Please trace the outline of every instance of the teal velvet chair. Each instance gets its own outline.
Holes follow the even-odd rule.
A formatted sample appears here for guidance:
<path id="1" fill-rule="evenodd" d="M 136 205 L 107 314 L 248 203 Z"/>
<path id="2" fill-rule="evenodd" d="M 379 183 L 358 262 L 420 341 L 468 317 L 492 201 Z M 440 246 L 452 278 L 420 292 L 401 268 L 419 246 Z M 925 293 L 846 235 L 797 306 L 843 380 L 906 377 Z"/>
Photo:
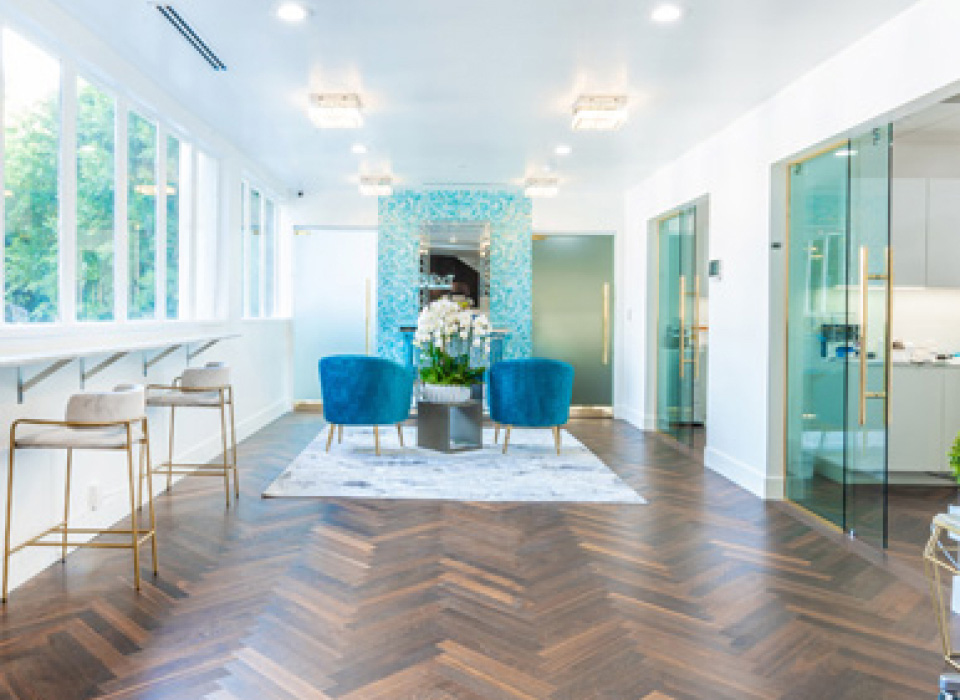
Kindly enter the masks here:
<path id="1" fill-rule="evenodd" d="M 499 437 L 499 429 L 502 424 L 505 428 L 503 452 L 507 453 L 511 427 L 538 428 L 552 428 L 557 455 L 561 449 L 560 427 L 568 421 L 574 380 L 574 367 L 568 363 L 549 359 L 521 359 L 497 362 L 489 368 L 489 404 L 490 416 L 496 425 L 496 442 Z"/>
<path id="2" fill-rule="evenodd" d="M 329 452 L 336 430 L 342 442 L 342 426 L 373 426 L 376 454 L 380 454 L 379 425 L 396 425 L 401 447 L 403 443 L 402 423 L 409 417 L 414 381 L 414 370 L 389 360 L 361 355 L 341 355 L 323 358 L 319 362 L 323 415 L 330 425 L 326 448 Z"/>

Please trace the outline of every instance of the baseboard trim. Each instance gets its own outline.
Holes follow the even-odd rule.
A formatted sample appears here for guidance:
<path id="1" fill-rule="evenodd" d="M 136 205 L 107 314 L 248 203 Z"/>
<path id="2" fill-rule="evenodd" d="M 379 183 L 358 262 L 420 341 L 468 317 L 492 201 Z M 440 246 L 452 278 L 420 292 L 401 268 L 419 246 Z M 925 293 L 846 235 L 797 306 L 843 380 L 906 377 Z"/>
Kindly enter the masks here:
<path id="1" fill-rule="evenodd" d="M 768 498 L 768 479 L 765 474 L 749 465 L 713 447 L 707 447 L 704 451 L 704 462 L 705 466 L 740 487 L 762 499 Z"/>

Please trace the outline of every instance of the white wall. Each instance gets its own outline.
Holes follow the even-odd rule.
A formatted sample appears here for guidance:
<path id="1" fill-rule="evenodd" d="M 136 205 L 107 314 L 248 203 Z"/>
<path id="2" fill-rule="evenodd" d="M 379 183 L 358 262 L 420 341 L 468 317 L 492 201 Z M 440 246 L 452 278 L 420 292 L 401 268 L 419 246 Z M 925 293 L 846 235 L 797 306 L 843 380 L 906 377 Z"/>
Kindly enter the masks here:
<path id="1" fill-rule="evenodd" d="M 253 174 L 262 185 L 281 192 L 284 186 L 173 99 L 148 78 L 46 0 L 5 0 L 0 7 L 0 20 L 65 59 L 137 105 L 138 110 L 171 121 L 193 141 L 219 159 L 220 204 L 218 225 L 208 231 L 213 237 L 206 240 L 202 253 L 219 275 L 205 287 L 204 307 L 218 322 L 142 322 L 94 325 L 73 323 L 47 327 L 0 327 L 0 357 L 33 352 L 65 352 L 180 336 L 236 333 L 241 336 L 220 344 L 195 361 L 222 360 L 233 368 L 239 438 L 246 437 L 290 408 L 291 329 L 289 320 L 244 321 L 240 320 L 240 179 Z M 14 495 L 14 543 L 61 521 L 64 456 L 60 453 L 19 453 Z M 127 515 L 126 468 L 118 456 L 88 454 L 77 457 L 74 473 L 72 504 L 77 526 L 106 527 Z M 25 404 L 16 404 L 16 371 L 0 369 L 0 427 L 19 417 L 62 418 L 67 397 L 79 388 L 78 365 L 74 363 L 28 393 Z M 168 382 L 183 370 L 185 359 L 182 349 L 150 370 L 148 379 L 143 377 L 141 353 L 127 357 L 87 383 L 87 389 L 96 390 L 131 381 Z M 203 461 L 219 454 L 219 422 L 215 414 L 177 421 L 178 460 Z M 54 549 L 30 549 L 14 556 L 11 566 L 11 585 L 18 585 L 57 559 Z M 166 455 L 166 425 L 163 413 L 149 413 L 155 462 Z M 96 511 L 91 509 L 87 499 L 94 484 L 104 497 Z M 0 504 L 6 501 L 6 478 L 0 480 Z M 31 377 L 41 366 L 24 367 L 25 377 Z M 160 540 L 161 567 L 165 544 Z M 8 449 L 4 439 L 4 461 Z"/>
<path id="2" fill-rule="evenodd" d="M 723 261 L 723 280 L 710 282 L 710 334 L 707 465 L 756 494 L 777 498 L 782 492 L 782 464 L 777 445 L 782 443 L 782 357 L 778 345 L 783 332 L 778 303 L 771 306 L 783 276 L 784 250 L 771 250 L 771 241 L 782 241 L 782 213 L 773 214 L 772 202 L 783 197 L 783 171 L 773 166 L 818 144 L 897 118 L 916 106 L 951 95 L 960 76 L 960 4 L 952 0 L 923 0 L 783 89 L 779 93 L 628 190 L 625 203 L 625 230 L 618 240 L 622 300 L 618 342 L 618 414 L 642 426 L 648 420 L 643 401 L 647 371 L 643 358 L 648 336 L 645 320 L 648 222 L 659 214 L 705 194 L 710 195 L 710 256 Z"/>

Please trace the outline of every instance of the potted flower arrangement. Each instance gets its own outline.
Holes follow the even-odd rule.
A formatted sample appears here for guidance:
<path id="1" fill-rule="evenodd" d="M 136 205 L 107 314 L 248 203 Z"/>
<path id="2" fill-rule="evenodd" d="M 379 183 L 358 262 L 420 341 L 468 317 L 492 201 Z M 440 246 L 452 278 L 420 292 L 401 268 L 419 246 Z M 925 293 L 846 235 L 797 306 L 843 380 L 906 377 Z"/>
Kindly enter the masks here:
<path id="1" fill-rule="evenodd" d="M 427 401 L 446 402 L 466 401 L 470 398 L 472 386 L 482 381 L 484 371 L 482 367 L 471 366 L 471 356 L 488 355 L 490 348 L 491 325 L 487 316 L 448 299 L 439 299 L 428 305 L 419 315 L 413 344 L 421 350 L 420 377 L 423 383 L 423 399 Z"/>

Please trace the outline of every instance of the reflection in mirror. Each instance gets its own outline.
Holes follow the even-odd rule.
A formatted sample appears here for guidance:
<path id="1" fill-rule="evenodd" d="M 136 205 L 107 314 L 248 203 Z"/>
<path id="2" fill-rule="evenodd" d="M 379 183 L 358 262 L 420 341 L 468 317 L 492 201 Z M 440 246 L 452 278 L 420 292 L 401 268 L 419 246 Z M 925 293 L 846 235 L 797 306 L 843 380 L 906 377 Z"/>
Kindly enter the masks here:
<path id="1" fill-rule="evenodd" d="M 420 309 L 437 299 L 447 298 L 468 304 L 470 307 L 489 314 L 490 274 L 490 225 L 484 222 L 463 222 L 444 221 L 423 223 L 421 227 L 420 244 Z"/>

